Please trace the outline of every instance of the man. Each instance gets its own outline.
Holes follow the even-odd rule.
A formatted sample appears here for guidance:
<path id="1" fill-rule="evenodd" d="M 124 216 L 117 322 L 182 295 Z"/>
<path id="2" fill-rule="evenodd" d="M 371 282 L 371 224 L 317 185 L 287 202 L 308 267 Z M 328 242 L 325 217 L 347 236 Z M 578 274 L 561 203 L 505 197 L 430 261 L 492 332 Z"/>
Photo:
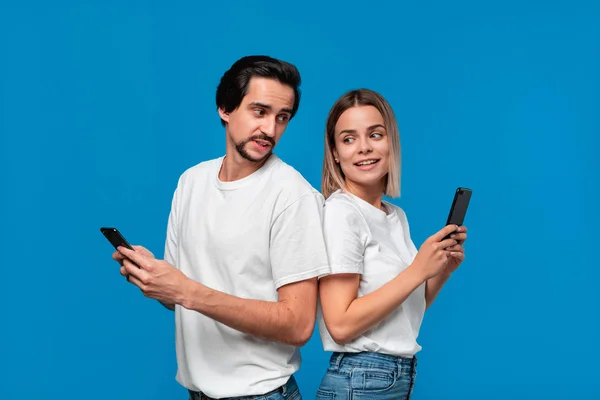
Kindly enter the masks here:
<path id="1" fill-rule="evenodd" d="M 300 394 L 293 376 L 301 364 L 299 348 L 309 340 L 314 329 L 317 301 L 317 278 L 329 272 L 321 222 L 323 198 L 299 173 L 279 159 L 272 151 L 299 107 L 300 74 L 292 64 L 264 56 L 250 56 L 238 60 L 223 76 L 217 89 L 216 104 L 226 135 L 226 156 L 198 164 L 182 173 L 174 194 L 168 222 L 164 260 L 157 260 L 144 248 L 136 245 L 135 252 L 122 247 L 112 256 L 122 264 L 121 273 L 147 296 L 157 300 L 176 312 L 177 381 L 189 390 L 191 399 L 223 398 L 274 395 L 268 398 L 300 399 Z"/>

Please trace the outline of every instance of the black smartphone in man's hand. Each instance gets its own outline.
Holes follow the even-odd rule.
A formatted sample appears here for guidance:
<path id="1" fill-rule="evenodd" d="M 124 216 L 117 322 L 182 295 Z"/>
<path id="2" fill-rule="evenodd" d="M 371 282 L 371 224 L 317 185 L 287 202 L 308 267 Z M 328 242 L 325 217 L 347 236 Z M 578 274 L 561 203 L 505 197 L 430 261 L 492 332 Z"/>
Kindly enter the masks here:
<path id="1" fill-rule="evenodd" d="M 113 246 L 116 250 L 120 246 L 122 246 L 132 250 L 134 250 L 127 240 L 122 235 L 117 228 L 111 227 L 102 227 L 100 229 L 102 233 Z"/>

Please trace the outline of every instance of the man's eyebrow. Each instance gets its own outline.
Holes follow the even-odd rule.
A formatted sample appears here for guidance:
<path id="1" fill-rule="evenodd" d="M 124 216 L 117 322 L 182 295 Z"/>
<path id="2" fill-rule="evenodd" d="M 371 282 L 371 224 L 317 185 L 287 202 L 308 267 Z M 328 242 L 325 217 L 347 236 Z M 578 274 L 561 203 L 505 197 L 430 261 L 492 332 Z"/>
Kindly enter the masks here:
<path id="1" fill-rule="evenodd" d="M 273 107 L 269 105 L 264 103 L 258 102 L 254 102 L 250 103 L 250 106 L 256 106 L 271 110 L 272 108 Z"/>
<path id="2" fill-rule="evenodd" d="M 251 101 L 250 106 L 257 106 L 271 111 L 273 108 L 272 106 L 261 102 L 252 102 Z M 281 112 L 285 112 L 291 114 L 292 114 L 293 110 L 290 108 L 286 108 L 288 107 L 281 109 Z"/>

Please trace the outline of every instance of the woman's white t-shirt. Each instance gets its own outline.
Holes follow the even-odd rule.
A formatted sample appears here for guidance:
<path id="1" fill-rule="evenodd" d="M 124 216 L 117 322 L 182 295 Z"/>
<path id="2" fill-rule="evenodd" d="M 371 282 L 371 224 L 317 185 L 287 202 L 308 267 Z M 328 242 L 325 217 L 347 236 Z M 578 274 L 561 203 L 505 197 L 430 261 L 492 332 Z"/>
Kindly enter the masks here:
<path id="1" fill-rule="evenodd" d="M 324 235 L 332 274 L 347 273 L 361 274 L 357 297 L 363 296 L 376 290 L 395 277 L 412 263 L 418 251 L 411 239 L 406 215 L 402 209 L 388 202 L 384 202 L 388 213 L 349 193 L 338 190 L 327 199 L 324 210 Z M 425 284 L 422 284 L 399 306 L 389 316 L 354 340 L 343 345 L 337 344 L 332 338 L 326 328 L 320 305 L 318 315 L 319 330 L 325 351 L 346 352 L 376 352 L 398 356 L 413 357 L 422 347 L 416 342 L 426 306 L 425 295 Z"/>

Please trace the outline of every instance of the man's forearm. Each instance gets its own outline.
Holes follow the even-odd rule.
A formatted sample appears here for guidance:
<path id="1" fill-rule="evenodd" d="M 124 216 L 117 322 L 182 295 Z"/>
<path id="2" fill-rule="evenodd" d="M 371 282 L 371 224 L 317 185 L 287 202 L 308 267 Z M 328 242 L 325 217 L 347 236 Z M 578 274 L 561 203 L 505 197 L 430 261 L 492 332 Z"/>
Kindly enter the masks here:
<path id="1" fill-rule="evenodd" d="M 441 273 L 426 281 L 426 308 L 429 308 L 450 276 L 450 274 L 446 273 Z"/>
<path id="2" fill-rule="evenodd" d="M 175 307 L 175 305 L 173 304 L 167 303 L 160 301 L 158 302 L 161 304 L 166 308 L 172 311 L 174 311 Z"/>
<path id="3" fill-rule="evenodd" d="M 280 342 L 297 346 L 302 346 L 310 337 L 314 328 L 314 316 L 317 310 L 303 310 L 312 315 L 311 324 L 306 324 L 307 319 L 295 314 L 291 308 L 284 302 L 274 302 L 250 299 L 245 299 L 214 290 L 194 281 L 190 281 L 181 305 L 186 309 L 193 310 L 237 330 L 265 340 Z"/>

